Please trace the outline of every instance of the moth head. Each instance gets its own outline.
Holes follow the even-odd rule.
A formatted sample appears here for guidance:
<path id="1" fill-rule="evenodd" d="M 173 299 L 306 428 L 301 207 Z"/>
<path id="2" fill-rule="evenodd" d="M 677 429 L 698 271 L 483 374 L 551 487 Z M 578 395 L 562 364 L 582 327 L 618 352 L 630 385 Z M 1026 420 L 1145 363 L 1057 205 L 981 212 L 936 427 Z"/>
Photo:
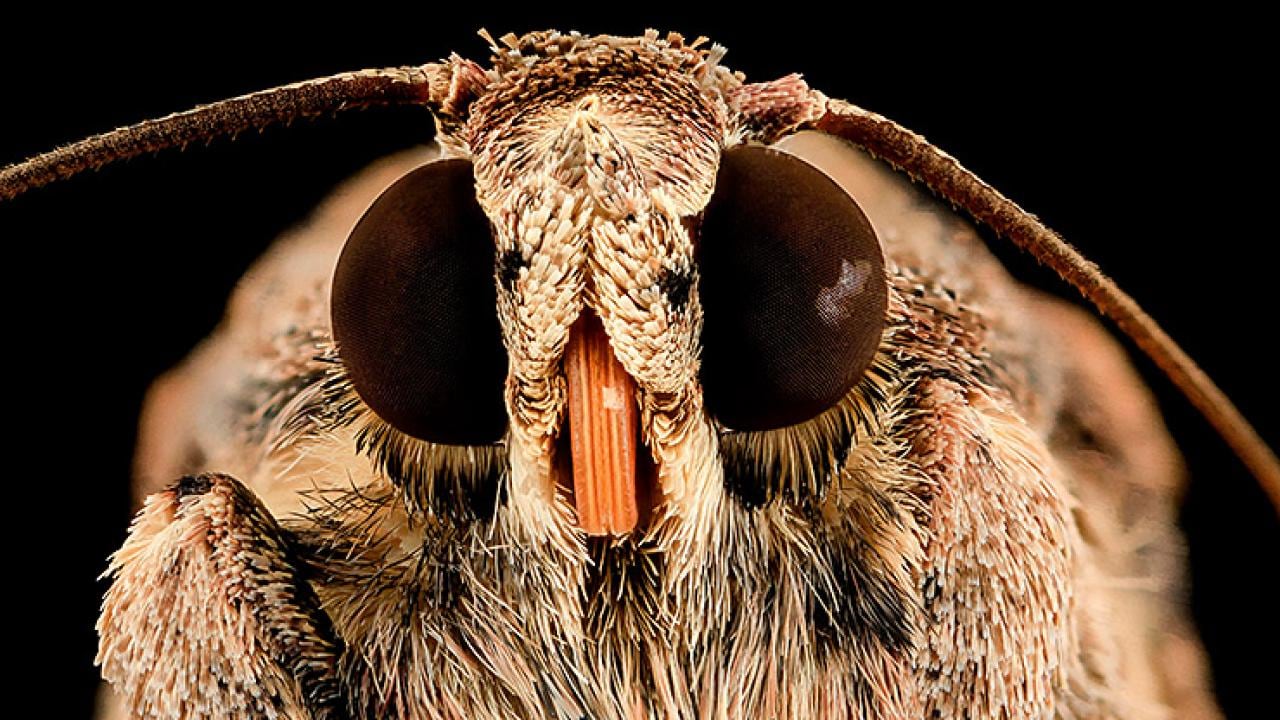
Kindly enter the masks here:
<path id="1" fill-rule="evenodd" d="M 883 117 L 809 89 L 797 76 L 751 86 L 718 64 L 722 48 L 701 49 L 677 35 L 616 38 L 544 32 L 489 40 L 495 55 L 489 68 L 457 57 L 439 63 L 345 73 L 246 95 L 85 139 L 0 170 L 0 202 L 109 163 L 288 120 L 375 105 L 426 105 L 434 111 L 447 156 L 472 160 L 476 197 L 498 247 L 515 237 L 497 221 L 521 183 L 501 171 L 550 154 L 583 157 L 583 148 L 553 145 L 570 116 L 597 124 L 630 150 L 654 207 L 684 223 L 707 208 L 725 149 L 752 143 L 768 144 L 800 128 L 815 129 L 847 140 L 903 171 L 1055 270 L 1108 316 L 1150 356 L 1217 429 L 1276 501 L 1280 504 L 1280 461 L 1229 400 L 1124 292 L 1048 228 L 921 137 Z M 520 438 L 528 459 L 550 457 L 545 445 L 556 432 L 563 402 L 551 369 L 561 358 L 553 352 L 521 355 L 522 349 L 563 344 L 568 332 L 555 327 L 574 313 L 550 319 L 545 336 L 522 344 L 513 343 L 518 327 L 535 334 L 541 325 L 516 322 L 501 293 L 495 303 L 508 365 L 503 401 L 508 420 L 503 442 Z M 459 454 L 439 448 L 482 446 L 446 444 L 469 434 L 492 436 L 497 423 L 491 410 L 466 409 L 474 415 L 451 431 L 408 416 L 425 411 L 371 371 L 365 373 L 366 391 L 405 427 L 438 439 L 430 442 L 385 423 L 361 435 L 366 449 L 385 437 L 413 453 L 429 455 L 454 467 L 484 465 L 489 476 L 509 465 L 497 452 Z M 681 428 L 698 417 L 715 426 L 716 400 L 709 384 L 672 383 L 656 393 L 658 373 L 642 374 L 630 357 L 622 326 L 605 315 L 609 295 L 584 282 L 580 294 L 603 317 L 612 349 L 649 399 L 664 395 L 663 408 L 678 408 Z M 668 239 L 694 273 L 705 259 L 686 250 L 696 243 L 673 226 Z M 713 283 L 690 283 L 694 322 L 706 295 L 709 346 Z M 525 256 L 498 252 L 491 261 L 502 277 L 519 276 Z M 511 145 L 499 153 L 504 135 L 531 132 L 541 143 Z M 649 84 L 655 94 L 629 92 L 657 74 L 671 78 L 667 84 Z M 499 359 L 467 369 L 475 379 L 494 373 Z M 621 107 L 638 121 L 621 126 L 608 120 Z M 455 406 L 460 396 L 440 384 L 433 390 Z M 665 443 L 649 434 L 649 449 L 659 456 Z M 657 425 L 647 416 L 641 425 L 655 435 Z M 703 365 L 709 374 L 714 352 L 706 350 Z M 554 315 L 566 309 L 555 305 L 540 312 Z M 527 475 L 551 475 L 545 467 Z M 547 200 L 534 198 L 527 209 Z M 694 343 L 694 355 L 707 349 Z"/>
<path id="2" fill-rule="evenodd" d="M 588 532 L 627 532 L 667 495 L 688 497 L 729 492 L 735 501 L 754 507 L 786 492 L 792 501 L 815 499 L 851 443 L 850 405 L 881 344 L 888 298 L 883 251 L 858 203 L 825 174 L 796 157 L 764 145 L 766 124 L 739 101 L 754 89 L 715 69 L 705 54 L 678 47 L 652 53 L 616 54 L 596 65 L 570 53 L 528 60 L 518 49 L 499 56 L 496 72 L 480 75 L 469 62 L 454 59 L 434 71 L 451 94 L 437 99 L 443 147 L 450 156 L 409 173 L 384 192 L 353 230 L 337 266 L 332 295 L 333 337 L 355 393 L 404 445 L 442 448 L 501 447 L 511 472 L 499 478 L 515 501 L 542 502 L 572 492 Z M 629 506 L 590 508 L 582 496 L 621 493 Z M 585 486 L 599 482 L 621 484 L 611 490 Z"/>

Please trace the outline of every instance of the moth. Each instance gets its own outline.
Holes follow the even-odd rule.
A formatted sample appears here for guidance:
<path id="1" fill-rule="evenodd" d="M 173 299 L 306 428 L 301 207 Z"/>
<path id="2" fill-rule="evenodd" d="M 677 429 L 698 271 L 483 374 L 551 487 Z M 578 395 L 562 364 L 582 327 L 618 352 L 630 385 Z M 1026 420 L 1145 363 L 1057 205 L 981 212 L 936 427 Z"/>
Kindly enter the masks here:
<path id="1" fill-rule="evenodd" d="M 497 41 L 488 66 L 456 58 L 422 67 L 358 74 L 283 89 L 76 146 L 0 175 L 4 197 L 108 159 L 364 102 L 421 102 L 437 115 L 441 157 L 401 158 L 362 180 L 343 232 L 293 237 L 240 292 L 226 328 L 155 392 L 142 453 L 155 452 L 154 492 L 113 564 L 114 583 L 103 608 L 101 662 L 122 706 L 141 716 L 430 717 L 941 717 L 1132 716 L 1166 704 L 1190 711 L 1209 702 L 1190 674 L 1166 661 L 1168 631 L 1195 655 L 1195 642 L 1175 608 L 1105 580 L 1158 574 L 1121 543 L 1136 517 L 1161 529 L 1149 547 L 1172 544 L 1160 472 L 1096 461 L 1119 431 L 1168 445 L 1142 393 L 1113 397 L 1130 371 L 1093 324 L 1011 283 L 963 227 L 833 140 L 860 144 L 1002 232 L 1041 251 L 1139 334 L 1153 332 L 1106 281 L 1076 263 L 1040 225 L 906 130 L 814 91 L 796 77 L 751 84 L 720 66 L 720 50 L 657 34 L 627 39 L 539 33 Z M 1275 469 L 1260 442 L 1229 432 L 1264 477 Z M 1175 679 L 1191 680 L 1180 696 L 1162 695 Z"/>

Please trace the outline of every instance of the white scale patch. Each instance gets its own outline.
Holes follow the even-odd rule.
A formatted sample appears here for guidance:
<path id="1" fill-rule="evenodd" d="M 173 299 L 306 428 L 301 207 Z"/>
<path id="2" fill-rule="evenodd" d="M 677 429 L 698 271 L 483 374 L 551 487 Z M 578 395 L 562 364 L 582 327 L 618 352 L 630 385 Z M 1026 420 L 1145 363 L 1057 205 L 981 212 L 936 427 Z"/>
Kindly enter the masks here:
<path id="1" fill-rule="evenodd" d="M 602 402 L 605 408 L 610 411 L 617 412 L 623 411 L 626 408 L 624 395 L 622 391 L 615 387 L 610 386 L 606 386 L 602 388 Z"/>
<path id="2" fill-rule="evenodd" d="M 851 311 L 852 307 L 851 299 L 863 291 L 871 275 L 871 263 L 866 260 L 850 261 L 846 259 L 842 261 L 839 278 L 833 286 L 825 287 L 818 292 L 815 303 L 819 316 L 826 325 L 836 327 L 843 323 Z"/>

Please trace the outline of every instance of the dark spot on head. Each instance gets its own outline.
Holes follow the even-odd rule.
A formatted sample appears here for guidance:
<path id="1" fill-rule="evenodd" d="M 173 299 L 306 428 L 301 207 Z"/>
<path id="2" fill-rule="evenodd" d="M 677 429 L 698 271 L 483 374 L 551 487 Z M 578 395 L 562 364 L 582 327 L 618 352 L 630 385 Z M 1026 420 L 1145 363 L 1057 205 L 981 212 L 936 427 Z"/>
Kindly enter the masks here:
<path id="1" fill-rule="evenodd" d="M 394 485 L 403 490 L 412 508 L 429 511 L 440 518 L 446 518 L 455 523 L 464 524 L 474 521 L 491 522 L 507 499 L 506 457 L 484 457 L 476 462 L 438 462 L 425 466 L 417 459 L 406 453 L 393 451 L 380 453 L 376 458 Z M 483 448 L 453 448 L 456 453 L 480 452 Z"/>
<path id="2" fill-rule="evenodd" d="M 809 605 L 810 620 L 820 650 L 831 650 L 846 646 L 851 642 L 861 645 L 876 643 L 895 656 L 900 656 L 911 648 L 913 631 L 912 612 L 913 602 L 904 588 L 898 587 L 887 572 L 869 559 L 870 548 L 860 547 L 860 541 L 850 542 L 846 533 L 831 533 L 821 545 L 826 556 L 824 560 L 830 574 L 831 583 L 816 581 L 810 584 L 815 590 Z"/>
<path id="3" fill-rule="evenodd" d="M 501 286 L 504 290 L 511 291 L 519 277 L 519 270 L 527 266 L 527 262 L 518 249 L 511 248 L 505 251 L 499 256 L 497 271 L 499 281 Z"/>
<path id="4" fill-rule="evenodd" d="M 452 473 L 443 468 L 436 474 L 432 509 L 435 513 L 449 517 L 458 523 L 473 520 L 492 522 L 498 509 L 506 503 L 506 478 L 502 468 L 491 464 L 479 469 L 470 469 Z"/>
<path id="5" fill-rule="evenodd" d="M 213 477 L 207 474 L 183 476 L 175 485 L 174 488 L 179 498 L 196 495 L 202 495 L 208 493 L 212 487 L 213 483 Z"/>
<path id="6" fill-rule="evenodd" d="M 941 380 L 956 384 L 963 389 L 971 388 L 973 384 L 972 380 L 955 367 L 939 365 L 933 365 L 925 367 L 921 372 L 920 375 L 931 380 Z"/>
<path id="7" fill-rule="evenodd" d="M 751 510 L 762 506 L 775 496 L 776 478 L 760 463 L 738 451 L 735 443 L 730 450 L 722 440 L 722 459 L 724 470 L 724 482 L 726 491 L 746 509 Z"/>
<path id="8" fill-rule="evenodd" d="M 687 216 L 681 218 L 681 224 L 685 229 L 689 236 L 691 243 L 696 248 L 700 236 L 702 215 L 693 215 Z"/>
<path id="9" fill-rule="evenodd" d="M 664 557 L 652 539 L 637 540 L 632 537 L 608 538 L 610 537 L 587 537 L 586 548 L 590 562 L 581 595 L 584 625 L 590 637 L 620 639 L 619 634 L 626 635 L 637 631 L 648 637 L 657 637 L 666 631 L 659 618 L 651 612 L 653 608 L 660 607 Z M 652 681 L 641 679 L 642 686 Z"/>
<path id="10" fill-rule="evenodd" d="M 853 445 L 854 429 L 846 416 L 836 413 L 829 422 L 813 426 L 814 431 L 804 443 L 798 443 L 776 430 L 750 431 L 730 431 L 719 435 L 719 447 L 726 491 L 748 509 L 759 507 L 779 499 L 801 507 L 813 505 L 824 497 L 833 479 L 840 471 Z"/>
<path id="11" fill-rule="evenodd" d="M 921 584 L 921 593 L 923 608 L 926 613 L 931 614 L 937 601 L 942 595 L 944 588 L 944 582 L 942 574 L 936 571 L 925 572 Z"/>
<path id="12" fill-rule="evenodd" d="M 687 269 L 668 269 L 657 284 L 676 312 L 682 312 L 688 303 L 693 282 L 692 272 Z"/>

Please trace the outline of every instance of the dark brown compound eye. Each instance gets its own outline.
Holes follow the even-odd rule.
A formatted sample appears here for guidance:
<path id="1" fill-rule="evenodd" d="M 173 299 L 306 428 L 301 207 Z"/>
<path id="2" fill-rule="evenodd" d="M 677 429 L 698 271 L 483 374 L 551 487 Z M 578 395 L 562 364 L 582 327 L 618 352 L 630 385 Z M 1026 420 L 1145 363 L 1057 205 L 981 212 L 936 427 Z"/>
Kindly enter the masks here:
<path id="1" fill-rule="evenodd" d="M 507 422 L 502 392 L 508 366 L 496 312 L 495 253 L 488 220 L 476 201 L 471 162 L 457 159 L 438 161 L 412 171 L 383 192 L 354 228 L 342 251 L 334 276 L 331 307 L 333 331 L 339 354 L 358 396 L 382 419 L 407 435 L 431 442 L 454 445 L 485 445 L 500 440 Z"/>
<path id="2" fill-rule="evenodd" d="M 804 422 L 835 405 L 858 382 L 876 354 L 885 320 L 887 289 L 882 250 L 870 223 L 853 199 L 823 172 L 788 154 L 763 147 L 741 146 L 723 152 L 715 192 L 703 215 L 698 243 L 699 293 L 704 311 L 701 376 L 706 407 L 721 423 L 734 430 L 769 430 Z"/>

